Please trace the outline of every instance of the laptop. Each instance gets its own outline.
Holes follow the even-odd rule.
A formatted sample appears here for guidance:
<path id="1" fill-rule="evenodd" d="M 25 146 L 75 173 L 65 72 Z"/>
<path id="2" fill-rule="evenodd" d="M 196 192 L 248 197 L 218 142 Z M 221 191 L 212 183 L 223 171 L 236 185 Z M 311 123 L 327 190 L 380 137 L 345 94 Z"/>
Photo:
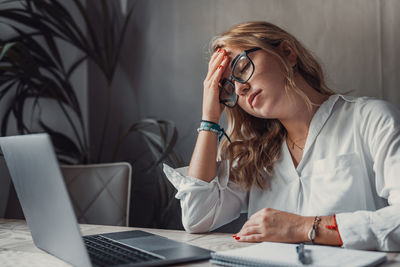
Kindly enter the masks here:
<path id="1" fill-rule="evenodd" d="M 54 151 L 49 135 L 45 134 L 33 134 L 7 137 L 0 137 L 0 143 L 10 175 L 14 185 L 35 245 L 41 249 L 75 266 L 155 266 L 209 259 L 211 251 L 143 231 L 135 230 L 88 236 L 82 236 L 79 227 Z"/>

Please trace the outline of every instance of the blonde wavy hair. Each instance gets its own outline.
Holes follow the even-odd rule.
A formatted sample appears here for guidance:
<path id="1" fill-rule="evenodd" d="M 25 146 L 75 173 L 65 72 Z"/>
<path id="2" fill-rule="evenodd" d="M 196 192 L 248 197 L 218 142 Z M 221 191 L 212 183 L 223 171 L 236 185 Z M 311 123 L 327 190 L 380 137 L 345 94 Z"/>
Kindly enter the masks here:
<path id="1" fill-rule="evenodd" d="M 264 172 L 272 177 L 274 164 L 279 158 L 283 141 L 286 136 L 286 130 L 278 119 L 265 119 L 257 118 L 247 113 L 237 105 L 234 109 L 225 108 L 228 123 L 227 133 L 233 143 L 229 143 L 225 138 L 219 146 L 219 159 L 228 159 L 230 163 L 230 179 L 248 190 L 254 185 L 264 188 L 268 187 L 268 179 L 264 178 Z M 325 84 L 322 68 L 316 60 L 295 37 L 273 24 L 266 22 L 247 22 L 235 26 L 226 32 L 214 39 L 211 45 L 211 53 L 222 47 L 240 48 L 244 50 L 257 47 L 274 56 L 281 62 L 285 72 L 285 93 L 290 97 L 297 93 L 310 109 L 313 104 L 303 91 L 297 87 L 294 78 L 295 72 L 301 75 L 310 86 L 320 93 L 328 96 L 334 94 Z M 297 63 L 295 69 L 291 66 L 286 56 L 281 53 L 278 47 L 282 42 L 286 42 L 297 56 Z"/>

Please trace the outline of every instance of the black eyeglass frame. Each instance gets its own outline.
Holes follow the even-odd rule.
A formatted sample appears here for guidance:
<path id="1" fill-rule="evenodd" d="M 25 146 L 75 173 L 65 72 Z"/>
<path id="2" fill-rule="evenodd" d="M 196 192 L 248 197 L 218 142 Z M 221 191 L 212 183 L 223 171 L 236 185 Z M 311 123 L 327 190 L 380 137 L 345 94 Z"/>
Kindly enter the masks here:
<path id="1" fill-rule="evenodd" d="M 219 94 L 219 102 L 226 106 L 230 108 L 234 108 L 237 105 L 238 101 L 239 95 L 236 94 L 235 90 L 235 86 L 233 82 L 232 81 L 234 80 L 238 82 L 243 84 L 245 83 L 253 76 L 255 69 L 254 63 L 248 55 L 249 53 L 260 50 L 262 49 L 258 47 L 254 47 L 256 48 L 249 49 L 244 51 L 238 55 L 234 58 L 231 64 L 231 74 L 229 78 L 224 78 L 222 82 L 221 81 L 221 86 Z M 253 67 L 252 72 L 246 80 L 243 80 L 234 76 L 233 72 L 239 60 L 240 59 L 244 57 L 247 58 Z M 223 88 L 226 83 L 230 83 L 234 90 L 233 90 L 236 95 L 236 99 L 233 105 L 227 105 L 226 102 L 228 101 L 221 100 L 221 96 L 223 91 Z"/>

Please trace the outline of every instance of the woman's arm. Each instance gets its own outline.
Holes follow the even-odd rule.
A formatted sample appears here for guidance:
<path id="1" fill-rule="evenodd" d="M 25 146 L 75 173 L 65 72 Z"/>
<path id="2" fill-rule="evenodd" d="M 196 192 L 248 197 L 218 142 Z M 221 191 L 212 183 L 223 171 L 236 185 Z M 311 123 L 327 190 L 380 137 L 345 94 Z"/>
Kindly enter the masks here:
<path id="1" fill-rule="evenodd" d="M 214 132 L 200 130 L 190 164 L 189 168 L 184 168 L 175 170 L 165 165 L 164 170 L 165 174 L 178 191 L 175 197 L 181 201 L 182 213 L 182 222 L 185 230 L 191 233 L 197 233 L 211 231 L 239 217 L 241 211 L 247 212 L 248 193 L 244 190 L 234 183 L 229 181 L 229 163 L 226 161 L 216 162 L 217 155 L 218 137 Z M 209 64 L 209 71 L 204 82 L 203 104 L 202 111 L 202 119 L 216 123 L 218 122 L 224 107 L 219 101 L 219 89 L 218 84 L 229 61 L 225 54 L 224 49 L 213 54 Z"/>
<path id="2" fill-rule="evenodd" d="M 393 205 L 385 207 L 376 211 L 360 211 L 336 214 L 337 229 L 329 229 L 325 226 L 335 226 L 333 216 L 320 216 L 321 220 L 318 226 L 317 234 L 314 240 L 315 243 L 320 244 L 337 246 L 342 245 L 347 248 L 360 249 L 390 251 L 400 251 L 400 203 L 393 203 Z M 259 242 L 266 241 L 296 243 L 310 241 L 308 237 L 308 233 L 313 225 L 314 217 L 302 216 L 269 208 L 265 208 L 252 215 L 240 231 L 236 236 L 236 240 L 247 242 Z"/>
<path id="3" fill-rule="evenodd" d="M 385 101 L 374 99 L 360 99 L 357 103 L 358 117 L 360 136 L 365 149 L 365 155 L 370 157 L 373 163 L 370 173 L 373 178 L 371 182 L 373 186 L 373 192 L 379 199 L 378 207 L 382 207 L 382 205 L 390 205 L 374 211 L 368 211 L 364 210 L 348 213 L 338 213 L 336 217 L 344 247 L 359 249 L 376 249 L 386 251 L 400 251 L 400 181 L 399 177 L 400 169 L 400 110 L 391 104 Z"/>
<path id="4" fill-rule="evenodd" d="M 221 115 L 224 107 L 219 101 L 219 82 L 229 61 L 225 51 L 222 49 L 213 54 L 210 60 L 208 74 L 204 81 L 202 113 L 202 119 L 213 122 L 218 124 Z M 200 131 L 197 140 L 195 148 L 189 165 L 188 175 L 202 180 L 208 182 L 215 178 L 216 174 L 216 161 L 217 155 L 218 137 L 216 133 L 208 131 Z"/>
<path id="5" fill-rule="evenodd" d="M 209 182 L 216 177 L 216 172 L 217 145 L 218 136 L 213 132 L 207 131 L 199 131 L 197 140 L 196 144 L 190 163 L 188 172 L 188 176 L 195 177 L 207 182 Z"/>
<path id="6" fill-rule="evenodd" d="M 297 243 L 310 241 L 308 234 L 313 225 L 314 217 L 306 216 L 302 216 L 270 208 L 266 208 L 254 213 L 243 226 L 239 233 L 235 235 L 237 240 L 247 242 L 258 242 L 265 241 L 280 242 Z M 334 221 L 333 216 L 320 216 L 321 221 L 317 224 L 318 226 L 314 242 L 318 244 L 334 245 L 337 246 L 341 245 L 341 239 L 337 230 L 325 228 L 329 225 L 334 225 Z"/>
<path id="7" fill-rule="evenodd" d="M 186 231 L 192 233 L 198 233 L 211 231 L 239 217 L 241 212 L 247 212 L 248 192 L 242 189 L 236 184 L 229 181 L 229 164 L 227 161 L 217 162 L 216 178 L 209 182 L 207 182 L 193 177 L 187 176 L 187 167 L 181 168 L 175 170 L 164 164 L 164 171 L 167 177 L 177 190 L 176 198 L 180 200 L 182 211 L 182 222 Z"/>

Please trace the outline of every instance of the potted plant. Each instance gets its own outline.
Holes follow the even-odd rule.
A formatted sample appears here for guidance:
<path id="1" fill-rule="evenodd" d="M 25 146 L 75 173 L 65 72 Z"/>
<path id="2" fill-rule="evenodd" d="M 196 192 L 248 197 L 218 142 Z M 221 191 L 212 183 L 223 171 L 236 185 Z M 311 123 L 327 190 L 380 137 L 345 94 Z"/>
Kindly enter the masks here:
<path id="1" fill-rule="evenodd" d="M 71 81 L 71 76 L 82 63 L 89 59 L 99 68 L 107 81 L 109 97 L 112 93 L 111 87 L 126 32 L 133 10 L 129 10 L 123 20 L 122 26 L 118 25 L 113 4 L 106 0 L 100 0 L 103 21 L 99 24 L 93 25 L 83 4 L 78 0 L 72 0 L 74 7 L 78 10 L 87 32 L 82 31 L 78 24 L 61 0 L 11 0 L 6 3 L 14 3 L 13 7 L 0 8 L 0 20 L 14 30 L 16 35 L 6 39 L 0 39 L 0 101 L 7 107 L 1 121 L 1 136 L 7 135 L 10 125 L 11 117 L 15 119 L 16 127 L 19 134 L 24 134 L 41 131 L 47 132 L 51 137 L 60 162 L 72 164 L 81 163 L 95 163 L 90 158 L 95 158 L 95 162 L 101 162 L 105 138 L 105 132 L 110 122 L 110 96 L 105 108 L 106 112 L 104 123 L 100 134 L 101 140 L 99 151 L 96 157 L 89 157 L 90 150 L 80 105 Z M 173 197 L 174 191 L 172 186 L 164 177 L 159 168 L 161 162 L 167 160 L 173 165 L 181 165 L 182 161 L 174 150 L 177 139 L 177 131 L 173 122 L 165 120 L 151 119 L 143 119 L 132 124 L 119 139 L 114 149 L 113 160 L 115 160 L 120 147 L 128 136 L 134 132 L 140 133 L 147 144 L 153 156 L 154 161 L 149 169 L 158 173 L 160 190 L 163 194 L 161 208 L 165 210 L 177 204 Z M 63 116 L 63 120 L 72 130 L 74 136 L 70 136 L 54 128 L 43 120 L 42 106 L 45 101 L 50 101 L 58 106 Z M 82 56 L 68 66 L 64 63 L 58 42 L 66 42 L 81 51 Z M 94 29 L 101 27 L 101 35 Z"/>

